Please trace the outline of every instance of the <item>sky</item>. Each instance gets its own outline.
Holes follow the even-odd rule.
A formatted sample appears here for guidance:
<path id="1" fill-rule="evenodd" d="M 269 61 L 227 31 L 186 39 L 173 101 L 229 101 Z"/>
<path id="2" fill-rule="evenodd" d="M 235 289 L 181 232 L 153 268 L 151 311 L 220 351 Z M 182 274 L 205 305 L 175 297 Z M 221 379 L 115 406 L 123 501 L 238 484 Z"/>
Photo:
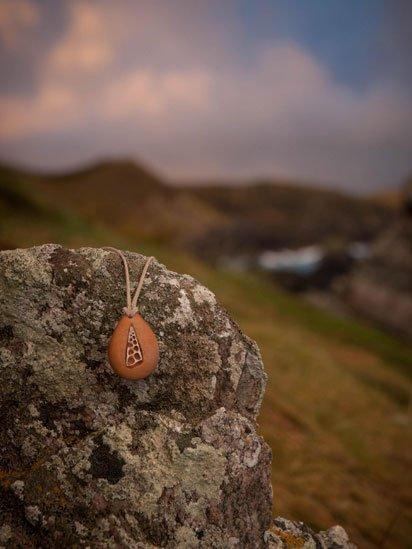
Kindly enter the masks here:
<path id="1" fill-rule="evenodd" d="M 131 158 L 144 163 L 172 182 L 211 180 L 226 182 L 266 178 L 315 183 L 361 193 L 397 186 L 412 173 L 412 34 L 409 29 L 412 13 L 412 2 L 405 0 L 0 0 L 0 159 L 5 162 L 43 170 L 67 170 L 105 158 Z"/>

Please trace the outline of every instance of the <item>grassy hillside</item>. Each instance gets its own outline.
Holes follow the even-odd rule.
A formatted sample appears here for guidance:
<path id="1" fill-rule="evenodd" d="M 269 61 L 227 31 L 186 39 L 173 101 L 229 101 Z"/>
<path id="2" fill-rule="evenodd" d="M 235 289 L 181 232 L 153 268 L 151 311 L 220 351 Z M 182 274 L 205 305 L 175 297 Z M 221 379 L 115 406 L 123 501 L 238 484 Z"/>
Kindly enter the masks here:
<path id="1" fill-rule="evenodd" d="M 143 239 L 159 243 L 167 242 L 182 243 L 188 235 L 194 238 L 216 224 L 222 222 L 220 214 L 194 196 L 184 193 L 164 183 L 154 174 L 137 164 L 126 161 L 100 163 L 78 171 L 62 175 L 42 175 L 21 171 L 0 168 L 0 179 L 5 178 L 13 181 L 39 204 L 52 209 L 69 209 L 77 215 L 87 219 L 93 223 L 103 224 L 122 234 L 133 238 L 137 235 Z"/>
<path id="2" fill-rule="evenodd" d="M 377 547 L 385 541 L 387 547 L 407 547 L 412 537 L 411 520 L 411 454 L 410 406 L 412 349 L 387 335 L 350 320 L 338 319 L 280 291 L 265 279 L 254 276 L 238 275 L 211 268 L 188 254 L 167 247 L 150 238 L 132 238 L 130 234 L 84 218 L 70 212 L 67 204 L 60 201 L 52 205 L 37 194 L 30 194 L 24 182 L 19 185 L 14 173 L 3 173 L 0 178 L 0 240 L 3 247 L 26 246 L 52 241 L 75 247 L 82 245 L 112 245 L 154 254 L 170 268 L 194 275 L 214 291 L 245 332 L 257 341 L 261 349 L 269 380 L 260 418 L 260 430 L 273 449 L 273 477 L 276 514 L 306 521 L 317 528 L 326 528 L 335 523 L 341 523 L 361 547 Z"/>
<path id="3" fill-rule="evenodd" d="M 412 363 L 411 350 L 378 332 L 350 321 L 344 321 L 318 311 L 256 279 L 213 276 L 208 282 L 248 334 L 258 341 L 269 377 L 269 382 L 260 418 L 261 431 L 274 451 L 273 476 L 275 495 L 275 512 L 306 521 L 319 528 L 338 522 L 347 528 L 361 547 L 376 546 L 387 536 L 389 547 L 404 547 L 412 532 L 408 530 L 411 490 L 408 474 L 411 465 L 409 449 L 411 443 L 409 402 L 411 386 L 410 374 Z"/>
<path id="4" fill-rule="evenodd" d="M 47 206 L 68 208 L 78 215 L 103 224 L 128 237 L 149 239 L 158 243 L 172 243 L 210 261 L 224 255 L 234 255 L 287 246 L 297 247 L 324 241 L 333 243 L 372 239 L 393 217 L 392 209 L 373 200 L 350 197 L 341 193 L 309 187 L 271 182 L 255 183 L 238 187 L 223 186 L 175 187 L 168 185 L 147 169 L 128 161 L 100 163 L 82 170 L 62 175 L 35 175 L 23 172 L 8 172 L 29 192 L 33 193 L 38 201 Z"/>

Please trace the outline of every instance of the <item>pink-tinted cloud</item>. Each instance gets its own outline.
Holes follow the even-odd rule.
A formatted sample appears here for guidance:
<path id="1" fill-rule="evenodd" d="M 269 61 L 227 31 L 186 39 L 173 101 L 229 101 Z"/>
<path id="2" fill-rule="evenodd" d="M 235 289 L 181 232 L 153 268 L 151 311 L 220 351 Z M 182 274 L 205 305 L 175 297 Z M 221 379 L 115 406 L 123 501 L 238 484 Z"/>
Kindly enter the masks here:
<path id="1" fill-rule="evenodd" d="M 113 49 L 110 43 L 110 31 L 109 22 L 102 11 L 96 5 L 82 1 L 74 1 L 70 6 L 70 23 L 66 33 L 52 50 L 48 61 L 51 69 L 55 69 L 63 73 L 77 74 L 90 71 L 95 72 L 104 68 L 109 64 L 113 57 Z"/>
<path id="2" fill-rule="evenodd" d="M 79 112 L 77 108 L 79 99 L 74 90 L 57 84 L 47 83 L 43 88 L 39 89 L 35 97 L 31 98 L 20 96 L 5 95 L 0 98 L 0 118 L 2 122 L 0 129 L 0 141 L 10 141 L 33 135 L 38 135 L 62 131 L 73 122 Z"/>
<path id="3" fill-rule="evenodd" d="M 195 70 L 181 71 L 160 71 L 138 70 L 129 74 L 123 75 L 113 84 L 109 84 L 102 95 L 98 108 L 102 117 L 110 119 L 126 119 L 137 121 L 142 117 L 148 120 L 161 116 L 168 116 L 169 112 L 175 113 L 179 117 L 177 113 L 183 110 L 194 115 L 210 104 L 210 95 L 211 79 L 209 73 Z"/>
<path id="4" fill-rule="evenodd" d="M 18 48 L 24 40 L 26 31 L 36 27 L 40 20 L 40 8 L 36 3 L 30 0 L 3 0 L 0 3 L 0 39 L 7 48 L 12 50 Z"/>

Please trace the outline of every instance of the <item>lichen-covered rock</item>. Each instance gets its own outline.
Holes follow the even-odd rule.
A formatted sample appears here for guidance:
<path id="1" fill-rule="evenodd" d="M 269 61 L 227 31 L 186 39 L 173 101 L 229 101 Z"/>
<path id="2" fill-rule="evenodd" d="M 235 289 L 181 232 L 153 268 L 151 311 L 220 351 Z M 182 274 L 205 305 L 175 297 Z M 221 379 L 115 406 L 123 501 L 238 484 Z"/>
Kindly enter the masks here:
<path id="1" fill-rule="evenodd" d="M 189 276 L 172 273 L 156 261 L 149 270 L 140 300 L 140 311 L 157 335 L 161 351 L 158 369 L 144 381 L 127 381 L 116 376 L 109 367 L 106 354 L 108 340 L 125 304 L 122 266 L 116 256 L 102 249 L 67 250 L 55 244 L 0 253 L 0 547 L 183 548 L 346 548 L 353 547 L 340 527 L 316 534 L 303 524 L 277 519 L 271 527 L 270 450 L 257 434 L 255 421 L 263 395 L 266 379 L 257 345 L 245 336 L 216 302 L 214 295 Z M 133 281 L 138 279 L 145 257 L 127 253 Z"/>
<path id="2" fill-rule="evenodd" d="M 108 364 L 106 354 L 108 340 L 125 304 L 123 268 L 117 256 L 102 249 L 69 250 L 56 245 L 0 253 L 0 545 L 11 547 L 266 547 L 265 532 L 271 523 L 270 450 L 256 432 L 255 420 L 262 398 L 266 380 L 257 345 L 245 336 L 216 302 L 214 295 L 189 276 L 172 273 L 156 261 L 150 268 L 140 300 L 140 311 L 156 333 L 160 348 L 160 364 L 152 376 L 143 381 L 125 381 L 114 374 Z M 128 253 L 132 280 L 136 281 L 145 259 L 142 255 Z"/>
<path id="3" fill-rule="evenodd" d="M 327 530 L 316 533 L 302 522 L 295 522 L 278 517 L 274 521 L 272 528 L 266 533 L 265 538 L 269 549 L 356 549 L 355 545 L 350 542 L 347 534 L 341 526 L 335 526 Z"/>

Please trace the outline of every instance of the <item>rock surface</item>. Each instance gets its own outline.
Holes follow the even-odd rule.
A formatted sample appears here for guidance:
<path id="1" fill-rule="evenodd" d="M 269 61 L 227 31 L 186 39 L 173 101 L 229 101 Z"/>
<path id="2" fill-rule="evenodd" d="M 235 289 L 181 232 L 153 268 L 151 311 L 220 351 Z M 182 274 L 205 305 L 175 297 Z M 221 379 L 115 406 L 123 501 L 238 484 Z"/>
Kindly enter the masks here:
<path id="1" fill-rule="evenodd" d="M 355 545 L 350 542 L 347 534 L 341 526 L 334 526 L 326 531 L 322 531 L 318 533 L 313 532 L 308 526 L 301 522 L 294 522 L 279 517 L 274 520 L 272 528 L 265 535 L 265 541 L 267 542 L 269 549 L 290 549 L 294 548 L 307 549 L 356 549 Z"/>
<path id="2" fill-rule="evenodd" d="M 216 302 L 214 295 L 189 276 L 176 274 L 154 261 L 146 278 L 140 300 L 141 315 L 150 323 L 159 340 L 161 358 L 156 372 L 144 381 L 125 381 L 111 371 L 106 358 L 107 343 L 124 305 L 124 277 L 119 257 L 102 249 L 69 250 L 54 244 L 34 248 L 0 252 L 0 545 L 7 547 L 116 547 L 139 548 L 162 547 L 266 547 L 273 543 L 267 531 L 271 523 L 270 449 L 256 432 L 255 421 L 263 395 L 266 379 L 257 345 L 245 336 Z M 128 253 L 132 281 L 136 281 L 145 259 L 142 255 Z"/>

